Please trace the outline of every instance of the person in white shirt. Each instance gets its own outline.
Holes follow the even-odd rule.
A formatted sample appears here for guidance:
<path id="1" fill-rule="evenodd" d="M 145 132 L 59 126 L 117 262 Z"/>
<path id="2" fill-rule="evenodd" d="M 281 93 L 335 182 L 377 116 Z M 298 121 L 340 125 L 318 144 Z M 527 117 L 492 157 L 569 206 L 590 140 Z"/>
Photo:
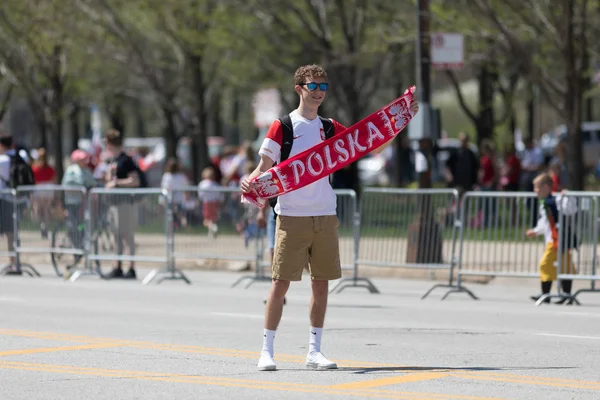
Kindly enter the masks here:
<path id="1" fill-rule="evenodd" d="M 162 177 L 161 182 L 161 188 L 165 189 L 172 193 L 173 204 L 179 207 L 183 204 L 184 198 L 184 192 L 180 190 L 190 185 L 190 183 L 186 175 L 181 170 L 179 162 L 174 158 L 170 158 L 167 162 L 165 168 L 165 172 Z"/>
<path id="2" fill-rule="evenodd" d="M 204 224 L 208 229 L 209 236 L 215 237 L 218 231 L 218 227 L 217 223 L 219 218 L 219 212 L 220 206 L 224 200 L 224 193 L 218 190 L 221 186 L 216 180 L 216 171 L 211 167 L 206 167 L 202 173 L 202 180 L 198 186 L 198 198 L 202 201 Z"/>
<path id="3" fill-rule="evenodd" d="M 311 277 L 312 294 L 310 309 L 309 343 L 306 367 L 318 369 L 336 369 L 338 364 L 327 359 L 321 351 L 321 340 L 328 298 L 328 281 L 341 278 L 338 235 L 339 222 L 336 213 L 336 196 L 327 176 L 298 190 L 279 196 L 274 209 L 277 218 L 274 257 L 272 265 L 272 285 L 266 306 L 263 345 L 257 367 L 261 371 L 276 370 L 273 347 L 275 334 L 282 316 L 284 299 L 291 282 L 301 280 L 303 270 L 308 264 Z M 318 115 L 318 108 L 324 100 L 328 86 L 326 70 L 318 64 L 299 67 L 294 75 L 295 91 L 299 97 L 299 107 L 289 114 L 294 134 L 290 158 L 317 145 L 327 138 L 321 119 Z M 282 122 L 276 119 L 271 126 L 259 151 L 260 159 L 258 166 L 248 177 L 240 182 L 242 193 L 249 193 L 252 188 L 252 180 L 270 169 L 275 163 L 280 161 L 283 138 Z M 331 120 L 335 134 L 344 132 L 346 128 L 337 121 Z M 418 108 L 415 102 L 411 107 L 415 113 Z M 382 147 L 375 152 L 382 152 Z"/>

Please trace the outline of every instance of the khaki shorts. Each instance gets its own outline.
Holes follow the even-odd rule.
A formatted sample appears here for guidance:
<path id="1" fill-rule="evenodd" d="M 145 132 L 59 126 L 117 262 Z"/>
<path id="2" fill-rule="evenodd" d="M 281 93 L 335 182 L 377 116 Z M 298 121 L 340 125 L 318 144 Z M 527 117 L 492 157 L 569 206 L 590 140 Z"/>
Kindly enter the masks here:
<path id="1" fill-rule="evenodd" d="M 339 253 L 338 231 L 339 223 L 336 215 L 330 216 L 304 217 L 277 216 L 272 278 L 280 280 L 300 281 L 304 267 L 309 267 L 312 280 L 335 280 L 341 278 L 341 267 Z"/>
<path id="2" fill-rule="evenodd" d="M 133 204 L 120 204 L 109 207 L 109 222 L 115 235 L 128 236 L 133 236 L 137 228 L 137 207 Z"/>

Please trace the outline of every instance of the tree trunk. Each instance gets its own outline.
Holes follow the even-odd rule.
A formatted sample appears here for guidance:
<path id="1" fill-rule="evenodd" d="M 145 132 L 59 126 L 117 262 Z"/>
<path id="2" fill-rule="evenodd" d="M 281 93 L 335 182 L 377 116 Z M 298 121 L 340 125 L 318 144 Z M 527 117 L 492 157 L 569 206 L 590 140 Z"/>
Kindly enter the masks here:
<path id="1" fill-rule="evenodd" d="M 226 135 L 225 139 L 226 143 L 232 143 L 234 138 L 238 138 L 235 140 L 239 140 L 240 124 L 240 96 L 239 89 L 234 89 L 233 93 L 232 110 L 232 126 L 228 129 L 229 133 Z"/>
<path id="2" fill-rule="evenodd" d="M 57 181 L 61 182 L 64 171 L 63 160 L 63 114 L 62 116 L 63 108 L 63 87 L 59 77 L 55 77 L 59 79 L 54 82 L 53 87 L 54 96 L 51 109 L 52 128 L 50 133 L 52 138 L 52 153 L 54 157 L 56 176 Z"/>
<path id="3" fill-rule="evenodd" d="M 213 132 L 214 136 L 223 137 L 223 124 L 221 116 L 222 106 L 222 97 L 221 93 L 217 92 L 214 99 L 212 116 L 213 120 Z"/>
<path id="4" fill-rule="evenodd" d="M 134 103 L 135 127 L 136 136 L 142 138 L 146 137 L 145 121 L 143 116 L 142 109 L 142 103 L 139 99 L 135 99 Z"/>
<path id="5" fill-rule="evenodd" d="M 78 103 L 73 103 L 72 107 L 69 113 L 69 117 L 71 136 L 71 141 L 70 150 L 73 151 L 79 147 L 78 143 L 81 136 L 80 131 L 79 119 L 81 107 Z"/>
<path id="6" fill-rule="evenodd" d="M 567 89 L 565 99 L 565 118 L 567 119 L 568 149 L 567 164 L 568 178 L 569 176 L 568 188 L 572 190 L 584 190 L 584 166 L 581 135 L 581 109 L 583 97 L 582 88 L 582 75 L 578 69 L 577 65 L 581 55 L 578 52 L 575 34 L 575 29 L 574 0 L 563 0 L 565 29 L 565 45 L 563 56 L 566 65 L 565 72 L 565 78 Z"/>
<path id="7" fill-rule="evenodd" d="M 477 136 L 477 142 L 479 147 L 484 139 L 493 139 L 494 127 L 494 74 L 493 70 L 494 66 L 491 62 L 487 62 L 480 67 L 478 76 L 479 86 L 479 107 L 476 124 Z"/>
<path id="8" fill-rule="evenodd" d="M 166 158 L 177 158 L 177 134 L 175 120 L 175 113 L 168 107 L 162 107 L 163 115 L 166 122 L 166 126 L 163 133 L 165 144 Z"/>
<path id="9" fill-rule="evenodd" d="M 191 68 L 194 93 L 196 97 L 196 124 L 194 132 L 192 136 L 192 153 L 191 157 L 192 161 L 192 174 L 194 183 L 199 183 L 202 170 L 211 164 L 208 156 L 208 152 L 206 128 L 206 116 L 205 89 L 202 65 L 202 57 L 197 55 L 188 55 L 188 60 Z"/>
<path id="10" fill-rule="evenodd" d="M 527 101 L 526 110 L 527 108 L 527 127 L 525 137 L 533 140 L 535 136 L 535 116 L 536 110 L 535 93 L 534 86 L 531 82 L 528 86 Z"/>

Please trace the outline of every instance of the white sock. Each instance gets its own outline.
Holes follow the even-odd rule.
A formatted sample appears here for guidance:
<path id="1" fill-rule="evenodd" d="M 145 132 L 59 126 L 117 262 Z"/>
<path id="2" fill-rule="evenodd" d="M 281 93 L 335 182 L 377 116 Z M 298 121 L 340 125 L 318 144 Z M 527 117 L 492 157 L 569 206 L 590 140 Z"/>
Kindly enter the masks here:
<path id="1" fill-rule="evenodd" d="M 272 358 L 274 354 L 274 350 L 273 348 L 275 335 L 276 331 L 272 330 L 264 329 L 263 345 L 262 350 L 268 352 Z"/>
<path id="2" fill-rule="evenodd" d="M 316 353 L 321 351 L 320 346 L 321 348 L 321 340 L 323 328 L 316 328 L 311 326 L 310 328 L 309 337 L 309 354 L 311 354 Z"/>

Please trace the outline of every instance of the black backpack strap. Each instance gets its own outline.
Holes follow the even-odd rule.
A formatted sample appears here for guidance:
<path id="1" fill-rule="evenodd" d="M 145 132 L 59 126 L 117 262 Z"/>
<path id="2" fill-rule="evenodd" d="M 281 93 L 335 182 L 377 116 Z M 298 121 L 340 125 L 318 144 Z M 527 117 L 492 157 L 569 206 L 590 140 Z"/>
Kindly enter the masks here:
<path id="1" fill-rule="evenodd" d="M 333 122 L 331 119 L 327 119 L 322 117 L 319 117 L 321 120 L 325 133 L 326 140 L 334 136 L 335 135 L 335 131 Z"/>
<path id="2" fill-rule="evenodd" d="M 281 125 L 282 135 L 282 139 L 280 155 L 280 162 L 281 162 L 289 158 L 291 151 L 293 143 L 293 125 L 289 114 L 286 114 L 279 119 Z M 277 197 L 269 199 L 270 206 L 274 209 L 277 203 Z M 275 218 L 278 216 L 274 213 Z"/>
<path id="3" fill-rule="evenodd" d="M 293 143 L 293 126 L 290 115 L 288 113 L 279 119 L 281 123 L 282 135 L 282 142 L 281 149 L 280 162 L 281 162 L 289 158 L 291 151 Z"/>

